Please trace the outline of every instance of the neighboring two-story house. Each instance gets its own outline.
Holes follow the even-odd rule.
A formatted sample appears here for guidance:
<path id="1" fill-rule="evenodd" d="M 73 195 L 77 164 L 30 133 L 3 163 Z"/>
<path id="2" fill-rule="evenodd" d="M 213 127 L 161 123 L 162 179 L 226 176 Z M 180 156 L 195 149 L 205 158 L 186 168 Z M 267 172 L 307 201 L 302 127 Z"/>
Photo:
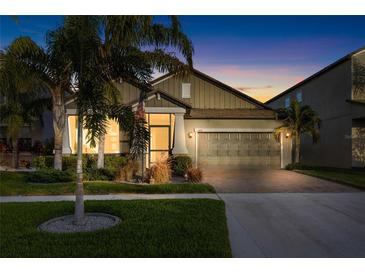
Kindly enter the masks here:
<path id="1" fill-rule="evenodd" d="M 217 168 L 281 168 L 290 162 L 290 141 L 284 137 L 275 138 L 273 132 L 280 124 L 274 111 L 262 103 L 223 83 L 197 70 L 193 70 L 191 74 L 185 78 L 172 74 L 165 75 L 152 82 L 153 90 L 149 93 L 144 103 L 146 115 L 150 133 L 150 142 L 145 161 L 147 167 L 162 158 L 172 155 L 189 155 L 197 166 Z M 76 154 L 77 143 L 76 132 L 76 113 L 75 104 L 70 100 L 67 105 L 67 125 L 64 133 L 63 154 Z M 111 121 L 108 130 L 105 141 L 105 152 L 110 154 L 128 152 L 128 142 L 116 123 Z M 135 110 L 138 106 L 139 90 L 131 85 L 124 83 L 119 86 L 123 97 L 123 103 L 131 105 Z M 85 153 L 97 153 L 97 149 L 85 144 L 83 148 Z"/>
<path id="2" fill-rule="evenodd" d="M 320 132 L 320 140 L 317 144 L 313 144 L 309 136 L 302 136 L 301 153 L 301 160 L 303 164 L 317 166 L 323 166 L 344 168 L 359 167 L 365 167 L 365 47 L 349 54 L 332 64 L 266 102 L 268 106 L 274 109 L 288 107 L 291 101 L 295 99 L 302 104 L 311 106 L 319 115 L 322 121 Z"/>

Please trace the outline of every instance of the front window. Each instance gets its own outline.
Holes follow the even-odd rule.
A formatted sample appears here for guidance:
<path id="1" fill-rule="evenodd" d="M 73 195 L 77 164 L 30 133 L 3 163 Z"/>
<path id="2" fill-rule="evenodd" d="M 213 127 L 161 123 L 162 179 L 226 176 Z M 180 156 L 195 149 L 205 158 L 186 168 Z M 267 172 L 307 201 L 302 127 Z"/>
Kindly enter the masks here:
<path id="1" fill-rule="evenodd" d="M 302 101 L 302 92 L 300 91 L 299 90 L 296 94 L 296 98 L 297 102 L 301 103 Z"/>
<path id="2" fill-rule="evenodd" d="M 105 139 L 104 152 L 107 154 L 114 154 L 120 152 L 119 137 L 119 127 L 118 123 L 113 120 L 108 120 L 108 123 L 106 131 Z M 71 151 L 73 154 L 77 154 L 77 123 L 78 117 L 74 115 L 68 116 L 69 136 Z M 83 128 L 83 153 L 92 154 L 98 152 L 98 141 L 95 147 L 91 147 L 89 142 L 87 142 L 87 138 L 88 130 Z"/>
<path id="3" fill-rule="evenodd" d="M 285 108 L 288 108 L 290 105 L 290 97 L 286 97 L 285 100 Z"/>

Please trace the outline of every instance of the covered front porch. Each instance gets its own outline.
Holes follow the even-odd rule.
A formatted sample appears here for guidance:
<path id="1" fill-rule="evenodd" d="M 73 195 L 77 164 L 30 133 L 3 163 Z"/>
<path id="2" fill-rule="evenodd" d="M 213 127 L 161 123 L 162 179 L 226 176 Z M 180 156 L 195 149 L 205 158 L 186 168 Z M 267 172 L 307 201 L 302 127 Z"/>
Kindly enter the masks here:
<path id="1" fill-rule="evenodd" d="M 184 115 L 190 110 L 190 106 L 180 101 L 161 91 L 155 91 L 150 94 L 144 103 L 145 117 L 150 134 L 150 139 L 148 147 L 143 158 L 143 165 L 148 168 L 154 163 L 162 159 L 164 159 L 172 155 L 184 155 L 189 154 L 186 145 L 186 136 L 184 121 Z M 105 138 L 104 154 L 129 154 L 129 142 L 128 138 L 115 121 L 110 120 Z M 63 154 L 68 155 L 77 153 L 77 117 L 75 109 L 69 108 L 67 112 L 66 126 L 63 138 Z M 90 146 L 86 139 L 88 129 L 84 129 L 83 138 L 83 153 L 88 154 L 98 154 L 98 144 L 94 147 Z M 138 102 L 136 101 L 131 103 L 132 109 L 137 111 Z"/>

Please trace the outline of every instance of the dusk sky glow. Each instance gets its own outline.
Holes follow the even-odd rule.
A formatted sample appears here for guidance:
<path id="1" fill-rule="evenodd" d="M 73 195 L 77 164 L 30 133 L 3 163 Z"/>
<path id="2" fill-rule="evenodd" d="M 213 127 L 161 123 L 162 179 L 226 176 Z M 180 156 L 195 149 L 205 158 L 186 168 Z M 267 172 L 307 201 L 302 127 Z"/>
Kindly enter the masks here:
<path id="1" fill-rule="evenodd" d="M 265 101 L 288 88 L 349 53 L 365 45 L 365 16 L 182 16 L 181 21 L 183 29 L 191 39 L 195 48 L 194 63 L 195 68 L 259 100 Z M 31 36 L 39 45 L 44 45 L 46 31 L 54 28 L 61 24 L 63 20 L 61 16 L 20 16 L 18 25 L 8 16 L 0 16 L 0 49 L 6 48 L 13 39 L 19 36 Z"/>

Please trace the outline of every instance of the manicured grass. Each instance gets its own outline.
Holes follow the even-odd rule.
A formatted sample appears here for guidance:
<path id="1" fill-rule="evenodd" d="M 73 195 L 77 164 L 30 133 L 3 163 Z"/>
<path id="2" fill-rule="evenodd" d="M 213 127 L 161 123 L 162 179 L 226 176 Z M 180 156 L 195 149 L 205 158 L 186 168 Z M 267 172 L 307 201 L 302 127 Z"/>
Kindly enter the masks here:
<path id="1" fill-rule="evenodd" d="M 226 222 L 225 210 L 223 201 L 205 199 L 193 199 L 189 200 L 146 200 L 124 201 L 86 201 L 85 206 L 87 212 L 100 212 L 118 215 L 122 220 L 121 224 L 109 229 L 84 233 L 61 234 L 45 233 L 37 230 L 37 226 L 51 218 L 73 213 L 73 202 L 4 203 L 0 204 L 0 257 L 231 257 L 231 253 Z"/>
<path id="2" fill-rule="evenodd" d="M 85 190 L 85 194 L 135 193 L 162 193 L 215 193 L 215 189 L 209 184 L 172 184 L 150 185 L 141 185 L 100 181 L 102 182 L 85 182 L 84 186 Z M 21 195 L 51 195 L 74 194 L 76 187 L 75 183 L 64 183 L 42 184 L 35 184 L 27 183 L 25 180 L 26 173 L 16 172 L 0 172 L 0 196 Z"/>
<path id="3" fill-rule="evenodd" d="M 365 172 L 363 171 L 350 170 L 330 168 L 310 168 L 312 169 L 298 170 L 294 170 L 297 172 L 308 175 L 313 176 L 324 179 L 330 180 L 336 182 L 353 186 L 365 189 Z"/>

